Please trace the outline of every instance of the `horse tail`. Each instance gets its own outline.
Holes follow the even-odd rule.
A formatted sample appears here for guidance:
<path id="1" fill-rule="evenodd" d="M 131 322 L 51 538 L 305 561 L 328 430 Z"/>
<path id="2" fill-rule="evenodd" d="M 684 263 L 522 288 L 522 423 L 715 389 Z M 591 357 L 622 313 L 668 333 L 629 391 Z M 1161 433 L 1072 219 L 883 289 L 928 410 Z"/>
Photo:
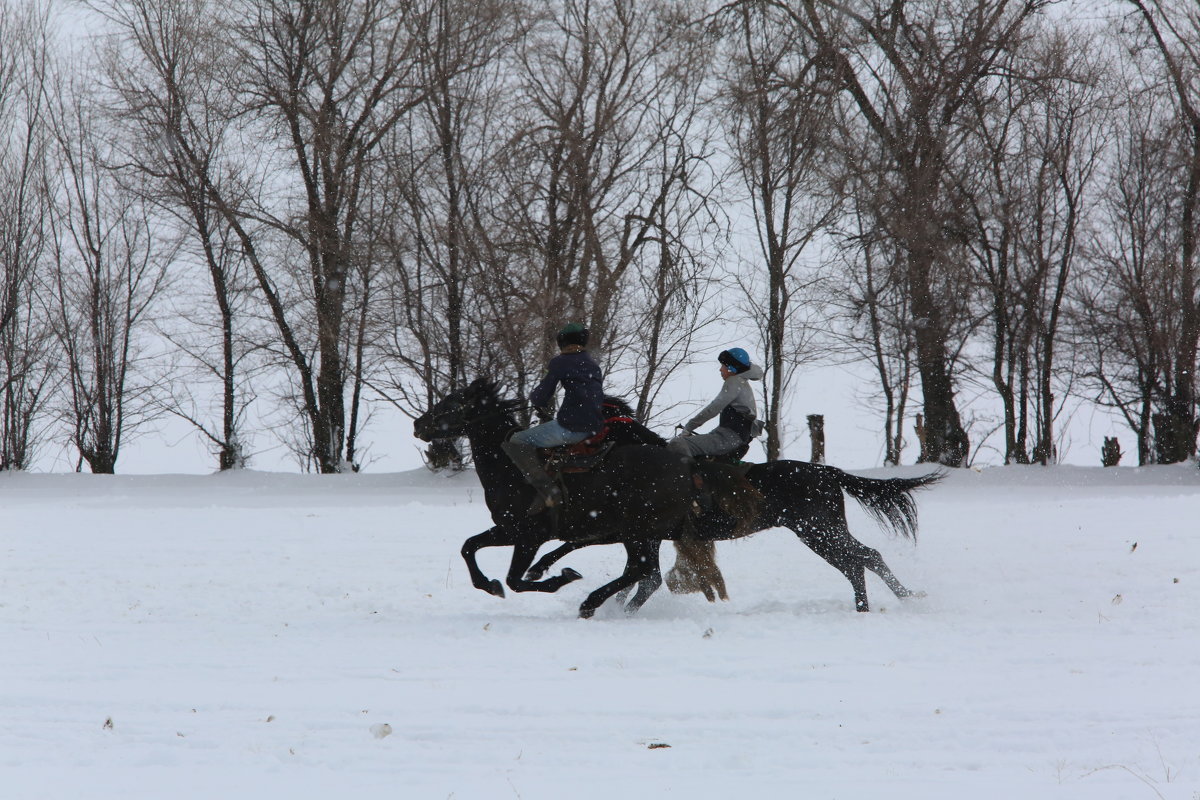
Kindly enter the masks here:
<path id="1" fill-rule="evenodd" d="M 933 485 L 945 478 L 946 473 L 940 470 L 914 478 L 900 478 L 876 479 L 850 474 L 832 467 L 825 468 L 834 472 L 841 487 L 861 504 L 864 508 L 881 526 L 915 542 L 917 537 L 917 509 L 911 493 L 915 490 Z"/>
<path id="2" fill-rule="evenodd" d="M 760 512 L 764 496 L 746 477 L 744 473 L 731 465 L 716 463 L 697 464 L 696 470 L 713 499 L 721 511 L 735 520 L 735 535 L 739 537 L 746 536 L 754 532 L 754 526 Z"/>

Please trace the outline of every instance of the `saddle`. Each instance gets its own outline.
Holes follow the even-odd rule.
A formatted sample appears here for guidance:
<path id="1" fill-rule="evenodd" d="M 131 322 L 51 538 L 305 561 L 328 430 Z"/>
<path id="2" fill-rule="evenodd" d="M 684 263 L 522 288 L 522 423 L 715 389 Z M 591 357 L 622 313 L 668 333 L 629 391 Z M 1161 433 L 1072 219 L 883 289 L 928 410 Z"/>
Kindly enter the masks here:
<path id="1" fill-rule="evenodd" d="M 757 464 L 740 460 L 748 452 L 749 444 L 745 444 L 728 454 L 699 456 L 694 458 L 695 464 L 718 464 L 729 467 L 742 478 L 745 478 L 749 470 Z M 717 510 L 712 492 L 702 477 L 698 472 L 694 472 L 692 477 L 696 495 L 693 500 L 693 517 L 698 519 L 707 516 Z"/>
<path id="2" fill-rule="evenodd" d="M 572 445 L 553 448 L 539 448 L 538 453 L 545 471 L 561 492 L 562 502 L 546 511 L 546 523 L 551 532 L 558 536 L 559 529 L 577 515 L 574 510 L 574 504 L 569 501 L 570 493 L 567 488 L 566 475 L 588 473 L 601 465 L 616 444 L 614 440 L 603 441 L 606 429 L 595 436 Z M 531 514 L 540 512 L 536 499 L 530 510 Z M 567 513 L 566 521 L 560 517 Z"/>
<path id="3" fill-rule="evenodd" d="M 706 463 L 716 463 L 729 465 L 740 471 L 744 475 L 754 464 L 743 460 L 749 449 L 749 443 L 747 442 L 727 454 L 695 457 L 697 462 Z"/>
<path id="4" fill-rule="evenodd" d="M 547 473 L 556 478 L 563 474 L 572 474 L 590 472 L 601 464 L 616 444 L 614 441 L 604 441 L 600 438 L 607 431 L 602 431 L 601 434 L 573 445 L 539 450 Z"/>

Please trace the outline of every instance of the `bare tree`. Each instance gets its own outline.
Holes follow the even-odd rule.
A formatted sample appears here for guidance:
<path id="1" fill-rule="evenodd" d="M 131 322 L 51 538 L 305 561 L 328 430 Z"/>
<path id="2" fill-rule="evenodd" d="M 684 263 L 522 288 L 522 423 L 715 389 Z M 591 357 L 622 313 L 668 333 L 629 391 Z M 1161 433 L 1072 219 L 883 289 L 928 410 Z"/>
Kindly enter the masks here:
<path id="1" fill-rule="evenodd" d="M 47 258 L 47 217 L 49 201 L 45 174 L 48 145 L 46 111 L 51 30 L 46 6 L 37 3 L 16 7 L 0 1 L 0 392 L 0 470 L 28 468 L 41 432 L 38 421 L 42 415 L 56 375 L 51 332 L 38 291 L 44 287 Z"/>
<path id="2" fill-rule="evenodd" d="M 243 249 L 228 222 L 216 209 L 216 197 L 223 191 L 218 159 L 230 122 L 219 114 L 228 99 L 221 97 L 220 77 L 231 67 L 224 41 L 214 30 L 215 11 L 207 0 L 97 0 L 93 3 L 121 35 L 105 53 L 105 71 L 115 96 L 114 127 L 123 130 L 123 172 L 131 173 L 128 183 L 175 222 L 182 243 L 178 267 L 207 277 L 207 299 L 196 300 L 192 280 L 181 280 L 170 328 L 160 331 L 184 358 L 188 381 L 177 375 L 169 383 L 167 411 L 190 422 L 215 448 L 219 470 L 243 466 L 248 458 L 243 420 L 254 395 L 245 361 L 255 351 L 236 330 L 249 297 Z M 200 386 L 218 384 L 216 420 L 212 420 Z"/>
<path id="3" fill-rule="evenodd" d="M 495 206 L 506 200 L 499 196 L 496 157 L 504 142 L 495 132 L 497 120 L 507 113 L 506 56 L 521 33 L 520 6 L 501 2 L 476 3 L 459 0 L 436 0 L 425 36 L 418 44 L 419 80 L 426 90 L 421 104 L 393 130 L 382 146 L 386 168 L 373 188 L 370 216 L 381 288 L 387 302 L 379 303 L 370 320 L 374 353 L 372 385 L 405 413 L 417 413 L 481 372 L 507 376 L 521 359 L 512 357 L 501 334 L 509 326 L 499 320 L 489 326 L 489 303 L 503 301 L 487 284 L 490 276 L 505 271 L 503 254 L 496 251 L 489 225 Z M 436 442 L 431 463 L 461 463 L 461 456 L 453 443 Z"/>
<path id="4" fill-rule="evenodd" d="M 1004 407 L 1005 463 L 1048 463 L 1056 458 L 1055 422 L 1070 383 L 1058 378 L 1073 374 L 1056 361 L 1068 291 L 1074 273 L 1081 230 L 1086 214 L 1086 194 L 1101 153 L 1101 122 L 1107 106 L 1103 93 L 1103 65 L 1095 55 L 1103 51 L 1078 31 L 1072 36 L 1054 29 L 1043 38 L 1010 55 L 1005 70 L 1011 77 L 972 98 L 971 108 L 977 116 L 978 154 L 965 160 L 963 173 L 977 184 L 969 194 L 976 233 L 971 237 L 993 338 L 991 379 Z"/>
<path id="5" fill-rule="evenodd" d="M 865 172 L 858 177 L 856 192 L 862 196 L 851 204 L 857 211 L 850 217 L 853 227 L 840 232 L 839 252 L 845 263 L 828 284 L 824 298 L 831 322 L 845 326 L 831 344 L 833 351 L 870 364 L 877 379 L 878 393 L 883 403 L 884 464 L 900 465 L 905 442 L 904 429 L 915 369 L 914 343 L 907 310 L 908 296 L 896 279 L 897 272 L 892 265 L 896 257 L 891 240 L 882 236 L 861 210 L 870 207 L 868 197 L 877 193 L 878 187 L 870 183 Z"/>
<path id="6" fill-rule="evenodd" d="M 670 3 L 660 2 L 569 0 L 540 3 L 541 13 L 516 58 L 518 94 L 503 173 L 510 202 L 501 224 L 511 232 L 503 245 L 520 272 L 505 279 L 521 302 L 519 312 L 539 349 L 529 361 L 540 366 L 552 348 L 552 332 L 565 318 L 587 322 L 606 368 L 618 367 L 652 352 L 659 359 L 654 368 L 637 372 L 639 402 L 644 405 L 687 352 L 687 336 L 666 347 L 661 328 L 641 327 L 647 316 L 652 320 L 664 294 L 638 298 L 634 293 L 644 288 L 672 293 L 673 280 L 643 282 L 638 276 L 676 268 L 685 252 L 689 269 L 706 267 L 694 257 L 716 214 L 694 181 L 705 172 L 705 137 L 691 137 L 699 121 L 694 112 L 711 45 Z"/>
<path id="7" fill-rule="evenodd" d="M 232 35 L 229 45 L 235 64 L 225 77 L 233 104 L 226 112 L 246 125 L 243 142 L 237 188 L 206 184 L 211 201 L 238 237 L 267 305 L 290 376 L 296 404 L 307 424 L 301 437 L 306 457 L 323 474 L 345 469 L 347 349 L 357 316 L 347 300 L 367 298 L 364 288 L 350 286 L 361 274 L 356 261 L 366 245 L 362 222 L 366 190 L 384 138 L 423 98 L 413 54 L 429 18 L 425 5 L 387 0 L 274 0 L 233 3 L 215 23 Z M 276 142 L 287 158 L 257 160 L 258 174 L 249 171 L 262 147 L 255 140 Z M 194 164 L 200 160 L 198 153 L 186 153 Z"/>
<path id="8" fill-rule="evenodd" d="M 1169 392 L 1173 357 L 1179 341 L 1178 316 L 1170 311 L 1179 306 L 1179 263 L 1176 257 L 1179 186 L 1178 132 L 1167 95 L 1125 79 L 1126 96 L 1110 136 L 1113 141 L 1096 228 L 1088 247 L 1088 278 L 1077 287 L 1075 335 L 1090 368 L 1083 373 L 1097 403 L 1117 409 L 1137 436 L 1139 466 L 1157 461 L 1153 420 L 1158 401 Z"/>
<path id="9" fill-rule="evenodd" d="M 1185 155 L 1178 212 L 1177 274 L 1178 288 L 1174 294 L 1175 303 L 1166 312 L 1178 318 L 1177 340 L 1170 353 L 1170 389 L 1162 398 L 1162 409 L 1154 418 L 1156 447 L 1163 463 L 1179 462 L 1196 455 L 1196 439 L 1200 424 L 1197 418 L 1197 353 L 1200 346 L 1200 309 L 1197 295 L 1200 288 L 1197 278 L 1197 207 L 1200 202 L 1200 18 L 1193 3 L 1170 0 L 1128 0 L 1141 16 L 1165 67 L 1166 83 L 1173 95 L 1179 122 L 1178 131 Z"/>
<path id="10" fill-rule="evenodd" d="M 743 2 L 726 10 L 732 28 L 728 36 L 728 113 L 731 144 L 738 173 L 748 192 L 756 227 L 761 264 L 751 263 L 747 274 L 761 273 L 766 284 L 762 291 L 750 279 L 741 281 L 751 302 L 751 314 L 762 335 L 766 370 L 764 416 L 767 423 L 766 458 L 779 459 L 782 447 L 782 410 L 787 387 L 814 333 L 801 317 L 803 292 L 813 278 L 801 274 L 802 259 L 817 235 L 827 229 L 839 211 L 841 194 L 837 179 L 821 168 L 828 163 L 835 97 L 821 73 L 818 50 L 811 38 L 794 36 L 780 10 L 770 2 Z"/>
<path id="11" fill-rule="evenodd" d="M 98 127 L 97 103 L 76 84 L 69 82 L 53 112 L 52 129 L 56 147 L 56 202 L 51 209 L 54 241 L 53 309 L 57 339 L 67 371 L 67 417 L 73 444 L 94 473 L 113 473 L 125 438 L 153 417 L 152 386 L 139 383 L 144 353 L 141 331 L 147 323 L 150 308 L 162 288 L 170 253 L 162 251 L 151 233 L 153 223 L 145 203 L 121 186 L 114 175 L 110 132 Z"/>
<path id="12" fill-rule="evenodd" d="M 718 287 L 717 270 L 725 251 L 725 238 L 729 225 L 722 192 L 725 177 L 716 168 L 717 141 L 724 122 L 711 112 L 711 92 L 716 39 L 697 25 L 666 16 L 676 34 L 659 58 L 663 78 L 648 101 L 646 130 L 648 143 L 640 180 L 647 188 L 641 212 L 628 215 L 623 232 L 621 258 L 633 259 L 613 313 L 625 321 L 619 332 L 610 328 L 608 355 L 620 375 L 629 375 L 639 419 L 647 420 L 669 414 L 674 407 L 662 405 L 662 391 L 669 378 L 690 361 L 697 342 L 715 321 L 709 310 Z"/>
<path id="13" fill-rule="evenodd" d="M 954 351 L 962 345 L 949 339 L 954 320 L 948 317 L 962 291 L 964 270 L 956 258 L 962 230 L 958 209 L 962 204 L 950 165 L 965 136 L 964 108 L 976 87 L 990 75 L 1004 52 L 1017 45 L 1025 22 L 1045 4 L 1038 1 L 929 0 L 925 2 L 873 2 L 853 6 L 825 0 L 805 0 L 794 18 L 799 32 L 812 37 L 822 57 L 830 80 L 843 90 L 890 163 L 888 190 L 875 209 L 880 227 L 896 240 L 901 258 L 898 263 L 908 295 L 924 404 L 927 458 L 951 466 L 965 466 L 970 455 L 969 439 L 958 414 L 952 368 Z"/>

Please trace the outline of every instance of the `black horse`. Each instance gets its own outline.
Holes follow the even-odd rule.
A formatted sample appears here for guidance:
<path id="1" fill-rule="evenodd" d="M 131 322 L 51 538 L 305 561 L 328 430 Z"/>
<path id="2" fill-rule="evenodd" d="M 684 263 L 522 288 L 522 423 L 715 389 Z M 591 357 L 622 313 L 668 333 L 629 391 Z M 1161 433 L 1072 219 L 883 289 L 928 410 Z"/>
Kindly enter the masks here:
<path id="1" fill-rule="evenodd" d="M 488 579 L 477 565 L 475 553 L 483 547 L 512 546 L 514 550 L 506 582 L 512 590 L 553 592 L 582 576 L 571 568 L 550 579 L 534 580 L 526 574 L 541 545 L 555 538 L 580 546 L 595 544 L 623 544 L 628 558 L 622 576 L 592 592 L 580 607 L 580 616 L 587 618 L 612 595 L 639 583 L 639 590 L 625 608 L 635 612 L 661 584 L 658 556 L 661 541 L 692 534 L 693 506 L 697 493 L 693 470 L 663 448 L 646 445 L 617 447 L 592 471 L 565 476 L 569 498 L 555 518 L 548 513 L 527 516 L 534 490 L 499 446 L 517 426 L 513 413 L 521 402 L 500 399 L 495 384 L 479 379 L 444 398 L 414 422 L 414 434 L 422 440 L 466 436 L 470 442 L 476 468 L 495 526 L 466 540 L 461 550 L 475 587 L 499 597 L 505 593 L 499 581 Z M 758 514 L 758 494 L 732 468 L 713 465 L 699 468 L 699 475 L 734 530 L 744 527 Z"/>
<path id="2" fill-rule="evenodd" d="M 865 574 L 866 569 L 876 573 L 898 598 L 909 597 L 915 594 L 897 579 L 878 551 L 861 543 L 850 533 L 845 514 L 844 491 L 856 499 L 883 526 L 915 542 L 917 529 L 917 516 L 912 491 L 939 482 L 946 473 L 937 471 L 913 478 L 874 479 L 850 474 L 831 466 L 799 461 L 782 460 L 748 467 L 746 478 L 763 496 L 758 517 L 747 532 L 718 510 L 696 520 L 696 536 L 702 541 L 727 540 L 774 527 L 788 527 L 812 550 L 845 575 L 853 587 L 856 610 L 869 611 Z M 537 578 L 557 560 L 580 546 L 569 542 L 547 554 L 529 569 L 529 576 Z"/>

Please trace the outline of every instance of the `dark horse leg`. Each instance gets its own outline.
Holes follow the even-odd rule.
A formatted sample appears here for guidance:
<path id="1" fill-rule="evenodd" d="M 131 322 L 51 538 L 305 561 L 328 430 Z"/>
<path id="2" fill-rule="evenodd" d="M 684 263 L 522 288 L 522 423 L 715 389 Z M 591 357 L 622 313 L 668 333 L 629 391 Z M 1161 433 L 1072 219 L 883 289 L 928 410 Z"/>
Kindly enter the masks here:
<path id="1" fill-rule="evenodd" d="M 586 544 L 577 542 L 567 542 L 545 554 L 532 565 L 526 573 L 526 578 L 530 580 L 540 580 L 545 574 L 549 567 L 568 554 L 586 546 Z"/>
<path id="2" fill-rule="evenodd" d="M 862 550 L 861 557 L 866 568 L 881 578 L 897 598 L 918 597 L 925 597 L 923 592 L 914 592 L 901 583 L 884 561 L 880 553 L 874 549 L 858 543 Z M 846 536 L 850 536 L 848 530 Z"/>
<path id="3" fill-rule="evenodd" d="M 883 559 L 879 551 L 860 542 L 850 532 L 845 515 L 845 501 L 840 486 L 830 486 L 803 500 L 798 511 L 785 513 L 778 520 L 778 524 L 787 526 L 811 549 L 846 577 L 854 590 L 856 611 L 870 611 L 866 588 L 865 569 L 877 574 L 897 597 L 903 598 L 922 595 L 909 589 L 901 583 Z M 575 543 L 565 543 L 542 556 L 530 569 L 526 577 L 538 580 L 551 565 L 561 558 L 586 545 Z M 638 606 L 644 603 L 661 582 L 661 574 L 657 571 L 639 582 Z M 631 586 L 617 591 L 628 592 Z"/>
<path id="4" fill-rule="evenodd" d="M 865 573 L 869 570 L 877 574 L 898 598 L 915 595 L 897 579 L 878 551 L 859 542 L 850 532 L 846 518 L 845 493 L 851 494 L 882 526 L 915 541 L 916 514 L 911 495 L 912 491 L 938 482 L 943 474 L 938 472 L 912 479 L 871 479 L 853 475 L 831 467 L 801 462 L 776 462 L 762 468 L 757 475 L 760 488 L 767 495 L 781 501 L 773 521 L 789 528 L 809 547 L 845 576 L 854 590 L 856 610 L 864 612 L 869 610 Z"/>
<path id="5" fill-rule="evenodd" d="M 854 592 L 856 610 L 862 612 L 870 611 L 866 587 L 865 573 L 867 569 L 878 575 L 898 598 L 911 597 L 914 593 L 898 580 L 877 550 L 861 543 L 850 532 L 845 518 L 844 505 L 839 491 L 837 498 L 826 498 L 820 514 L 810 513 L 807 518 L 790 517 L 782 520 L 811 550 L 841 572 L 851 584 Z"/>
<path id="6" fill-rule="evenodd" d="M 855 609 L 860 612 L 870 611 L 866 588 L 865 565 L 857 547 L 865 547 L 849 536 L 847 528 L 845 536 L 831 528 L 816 530 L 805 524 L 787 524 L 806 545 L 844 575 L 851 584 L 855 597 Z"/>
<path id="7" fill-rule="evenodd" d="M 538 544 L 529 544 L 518 532 L 504 526 L 495 526 L 490 529 L 467 539 L 461 550 L 474 587 L 498 597 L 506 595 L 500 580 L 488 579 L 477 564 L 476 552 L 484 547 L 512 546 L 514 550 L 507 583 L 515 591 L 533 591 L 554 592 L 566 584 L 581 577 L 578 572 L 568 569 L 555 578 L 544 581 L 513 580 L 513 571 L 519 569 L 518 577 L 522 576 L 536 552 Z"/>
<path id="8" fill-rule="evenodd" d="M 658 552 L 660 544 L 658 539 L 646 540 L 641 539 L 623 542 L 626 549 L 627 559 L 624 572 L 615 580 L 602 586 L 589 594 L 580 608 L 580 617 L 585 619 L 593 616 L 597 608 L 609 598 L 623 589 L 629 588 L 658 571 Z M 637 602 L 636 596 L 629 606 Z M 631 609 L 636 612 L 636 606 Z M 644 597 L 641 602 L 646 602 Z"/>
<path id="9" fill-rule="evenodd" d="M 648 573 L 637 582 L 637 591 L 631 599 L 625 604 L 625 612 L 631 615 L 637 612 L 659 588 L 663 582 L 659 560 L 660 542 L 651 542 L 648 547 L 646 555 L 649 562 Z"/>
<path id="10" fill-rule="evenodd" d="M 558 591 L 561 587 L 582 577 L 580 573 L 570 568 L 566 568 L 557 577 L 537 581 L 526 579 L 526 574 L 541 544 L 540 541 L 524 539 L 515 545 L 506 582 L 508 587 L 517 592 L 526 592 L 531 591 L 552 593 Z"/>
<path id="11" fill-rule="evenodd" d="M 498 525 L 486 531 L 468 538 L 464 543 L 461 549 L 461 553 L 466 563 L 474 587 L 498 597 L 504 597 L 505 593 L 502 585 L 499 580 L 488 579 L 477 564 L 476 555 L 478 550 L 486 547 L 507 546 L 514 546 L 516 542 L 515 536 L 509 531 Z"/>
<path id="12" fill-rule="evenodd" d="M 584 543 L 567 542 L 550 551 L 537 560 L 526 573 L 525 577 L 530 580 L 540 580 L 545 574 L 549 567 L 570 553 L 588 545 Z M 632 602 L 626 606 L 626 611 L 631 614 L 636 612 L 662 584 L 662 576 L 660 570 L 656 570 L 637 584 L 637 594 Z M 630 592 L 631 586 L 617 592 L 617 598 L 623 602 L 625 597 Z"/>

